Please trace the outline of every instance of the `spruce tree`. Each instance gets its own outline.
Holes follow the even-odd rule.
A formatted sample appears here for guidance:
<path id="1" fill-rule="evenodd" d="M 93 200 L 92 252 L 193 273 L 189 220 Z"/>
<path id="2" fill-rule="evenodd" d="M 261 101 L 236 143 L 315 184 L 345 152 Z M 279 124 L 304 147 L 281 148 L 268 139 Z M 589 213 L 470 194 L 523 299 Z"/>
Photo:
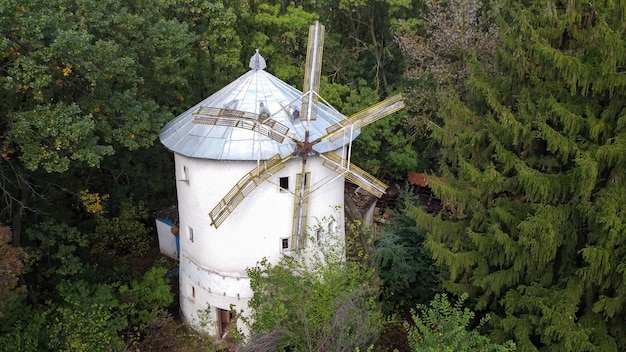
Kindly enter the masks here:
<path id="1" fill-rule="evenodd" d="M 429 234 L 426 243 L 438 264 L 446 269 L 445 286 L 451 293 L 469 292 L 476 303 L 475 309 L 491 313 L 492 336 L 497 342 L 513 337 L 520 351 L 619 351 L 626 346 L 626 3 L 615 0 L 598 1 L 504 0 L 498 5 L 499 46 L 494 67 L 487 70 L 479 60 L 472 60 L 464 95 L 444 99 L 435 122 L 431 120 L 432 135 L 442 146 L 438 177 L 429 180 L 434 191 L 448 206 L 438 217 L 432 217 L 415 206 L 408 212 Z"/>

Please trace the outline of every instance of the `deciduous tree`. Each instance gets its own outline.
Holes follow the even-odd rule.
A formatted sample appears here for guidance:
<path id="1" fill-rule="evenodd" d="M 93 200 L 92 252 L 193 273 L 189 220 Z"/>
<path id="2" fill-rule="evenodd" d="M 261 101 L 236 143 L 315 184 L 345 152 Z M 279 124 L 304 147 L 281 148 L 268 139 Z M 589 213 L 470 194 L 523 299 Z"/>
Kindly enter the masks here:
<path id="1" fill-rule="evenodd" d="M 250 326 L 251 335 L 246 342 L 244 350 L 249 351 L 269 350 L 278 351 L 288 350 L 307 351 L 353 351 L 358 348 L 365 351 L 375 342 L 381 329 L 383 321 L 376 304 L 377 286 L 371 271 L 352 261 L 345 259 L 345 246 L 325 241 L 314 248 L 309 248 L 304 256 L 283 256 L 275 266 L 264 259 L 255 267 L 248 270 L 254 295 L 249 304 L 253 314 L 245 320 Z"/>
<path id="2" fill-rule="evenodd" d="M 449 1 L 427 1 L 420 20 L 410 19 L 401 20 L 396 33 L 396 41 L 402 50 L 406 63 L 406 77 L 410 83 L 406 89 L 407 108 L 411 113 L 407 121 L 408 125 L 423 131 L 432 128 L 431 124 L 438 124 L 440 120 L 436 118 L 441 99 L 448 98 L 455 94 L 462 96 L 466 93 L 464 84 L 468 76 L 469 59 L 478 56 L 486 67 L 493 63 L 498 37 L 494 18 L 490 17 L 493 11 L 488 1 L 463 0 L 451 0 Z"/>
<path id="3" fill-rule="evenodd" d="M 437 294 L 428 306 L 423 304 L 418 304 L 415 310 L 412 310 L 413 325 L 405 322 L 405 328 L 408 333 L 408 339 L 412 351 L 419 352 L 453 351 L 458 352 L 486 351 L 501 352 L 515 351 L 516 347 L 512 341 L 508 341 L 504 344 L 491 343 L 487 337 L 481 334 L 479 330 L 489 321 L 489 316 L 485 316 L 480 319 L 478 325 L 474 327 L 470 326 L 476 314 L 462 304 L 468 299 L 468 294 L 463 294 L 453 306 L 446 294 Z"/>
<path id="4" fill-rule="evenodd" d="M 2 308 L 8 301 L 16 298 L 19 291 L 23 290 L 23 287 L 19 286 L 19 277 L 22 273 L 26 256 L 25 252 L 20 247 L 15 247 L 10 244 L 12 235 L 9 228 L 5 227 L 0 227 L 0 319 L 3 315 Z"/>
<path id="5" fill-rule="evenodd" d="M 105 164 L 105 159 L 117 153 L 117 158 L 133 158 L 123 153 L 150 147 L 156 140 L 161 126 L 172 117 L 171 110 L 191 95 L 187 67 L 190 60 L 193 36 L 189 32 L 189 27 L 156 6 L 124 1 L 91 1 L 55 0 L 46 2 L 9 0 L 0 3 L 0 91 L 3 97 L 0 103 L 0 137 L 1 141 L 0 178 L 4 200 L 1 211 L 4 223 L 12 223 L 16 243 L 20 245 L 21 219 L 27 211 L 59 215 L 61 210 L 64 216 L 71 210 L 57 205 L 75 202 L 77 193 L 109 176 L 92 171 Z"/>

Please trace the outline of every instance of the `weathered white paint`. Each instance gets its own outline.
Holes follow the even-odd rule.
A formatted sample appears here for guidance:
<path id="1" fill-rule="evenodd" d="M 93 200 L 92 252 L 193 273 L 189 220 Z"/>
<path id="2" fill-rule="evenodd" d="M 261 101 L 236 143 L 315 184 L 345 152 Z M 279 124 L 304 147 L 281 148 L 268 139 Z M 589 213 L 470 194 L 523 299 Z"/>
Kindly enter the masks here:
<path id="1" fill-rule="evenodd" d="M 213 335 L 217 333 L 215 307 L 228 310 L 232 304 L 238 310 L 248 311 L 247 304 L 252 295 L 245 269 L 254 266 L 264 257 L 276 264 L 282 253 L 281 238 L 291 238 L 293 218 L 294 195 L 289 192 L 281 191 L 278 185 L 280 177 L 289 177 L 289 191 L 294 192 L 296 175 L 301 172 L 302 160 L 295 158 L 286 162 L 286 167 L 260 185 L 244 200 L 217 230 L 210 223 L 209 212 L 243 176 L 257 166 L 256 161 L 229 161 L 188 158 L 175 152 L 176 178 L 180 224 L 180 303 L 183 316 L 188 323 L 196 329 Z M 311 155 L 307 160 L 306 170 L 311 172 L 311 193 L 309 201 L 308 226 L 314 226 L 325 218 L 335 218 L 338 240 L 343 241 L 343 209 L 344 179 L 322 165 L 322 159 Z M 198 313 L 209 308 L 209 313 L 203 318 Z M 193 232 L 193 241 L 189 238 Z"/>

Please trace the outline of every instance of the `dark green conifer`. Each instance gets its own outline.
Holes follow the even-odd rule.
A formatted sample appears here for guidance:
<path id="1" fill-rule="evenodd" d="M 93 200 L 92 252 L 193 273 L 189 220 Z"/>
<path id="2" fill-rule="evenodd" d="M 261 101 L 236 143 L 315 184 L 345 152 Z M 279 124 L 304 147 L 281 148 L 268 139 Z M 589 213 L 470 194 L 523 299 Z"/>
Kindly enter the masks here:
<path id="1" fill-rule="evenodd" d="M 454 293 L 469 292 L 477 301 L 476 309 L 492 312 L 493 336 L 498 340 L 514 338 L 520 351 L 619 351 L 626 345 L 626 3 L 617 0 L 597 1 L 505 1 L 499 5 L 499 47 L 494 74 L 477 60 L 473 61 L 464 96 L 445 100 L 437 116 L 443 124 L 430 124 L 434 137 L 442 144 L 439 178 L 431 180 L 434 191 L 447 205 L 447 210 L 434 218 L 413 207 L 409 212 L 429 233 L 427 244 L 438 263 L 447 269 L 446 288 Z"/>

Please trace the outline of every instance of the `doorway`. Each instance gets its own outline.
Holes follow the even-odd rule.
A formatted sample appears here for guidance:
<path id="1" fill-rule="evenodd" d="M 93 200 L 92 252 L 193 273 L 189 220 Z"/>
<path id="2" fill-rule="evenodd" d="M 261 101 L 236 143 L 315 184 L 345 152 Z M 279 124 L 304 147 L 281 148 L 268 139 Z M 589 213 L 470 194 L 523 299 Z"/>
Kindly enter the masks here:
<path id="1" fill-rule="evenodd" d="M 222 339 L 227 339 L 229 333 L 232 329 L 236 328 L 236 314 L 232 311 L 219 308 L 216 308 L 217 312 L 218 336 Z"/>

